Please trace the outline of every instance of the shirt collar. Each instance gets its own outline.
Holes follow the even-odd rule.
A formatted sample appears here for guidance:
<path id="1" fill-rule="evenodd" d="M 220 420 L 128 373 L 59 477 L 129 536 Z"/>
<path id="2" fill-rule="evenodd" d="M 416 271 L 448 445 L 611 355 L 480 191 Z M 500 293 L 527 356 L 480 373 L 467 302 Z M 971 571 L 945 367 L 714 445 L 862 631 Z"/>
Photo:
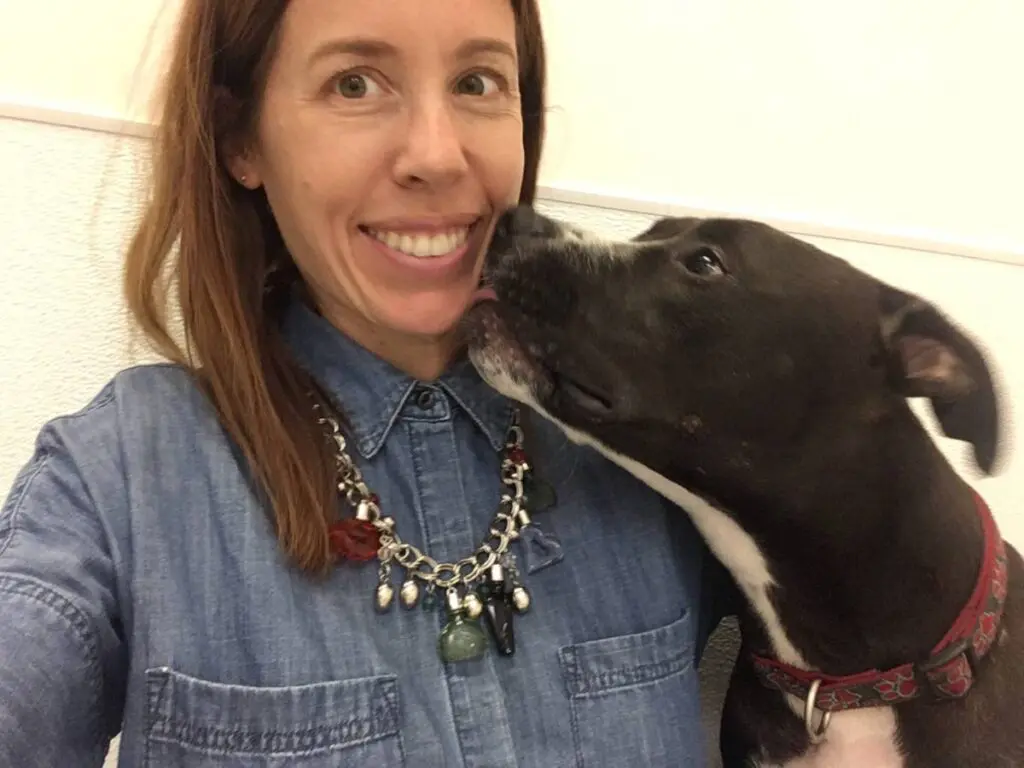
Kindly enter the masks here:
<path id="1" fill-rule="evenodd" d="M 369 459 L 381 448 L 405 403 L 418 381 L 347 337 L 296 297 L 286 309 L 282 327 L 285 339 L 298 361 L 336 401 L 342 409 L 357 451 L 364 458 Z M 434 384 L 447 393 L 485 435 L 496 451 L 503 447 L 512 416 L 512 404 L 483 381 L 466 357 L 462 354 Z"/>

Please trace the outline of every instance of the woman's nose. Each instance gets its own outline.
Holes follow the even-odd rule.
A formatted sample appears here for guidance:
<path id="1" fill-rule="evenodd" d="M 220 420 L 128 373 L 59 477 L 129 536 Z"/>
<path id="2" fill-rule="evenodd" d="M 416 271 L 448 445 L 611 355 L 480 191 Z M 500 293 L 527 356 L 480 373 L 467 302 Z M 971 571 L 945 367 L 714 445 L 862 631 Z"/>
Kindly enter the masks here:
<path id="1" fill-rule="evenodd" d="M 403 149 L 396 164 L 396 175 L 399 182 L 404 185 L 437 187 L 442 188 L 458 181 L 468 170 L 464 139 L 459 123 L 459 118 L 449 100 L 441 98 L 431 98 L 412 107 Z"/>

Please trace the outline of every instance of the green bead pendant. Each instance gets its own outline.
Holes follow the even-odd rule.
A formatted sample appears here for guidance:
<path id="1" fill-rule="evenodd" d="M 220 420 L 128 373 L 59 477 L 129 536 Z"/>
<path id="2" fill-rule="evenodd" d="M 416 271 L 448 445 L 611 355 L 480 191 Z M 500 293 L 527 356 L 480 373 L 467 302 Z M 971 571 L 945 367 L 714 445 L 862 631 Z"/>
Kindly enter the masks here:
<path id="1" fill-rule="evenodd" d="M 476 660 L 483 656 L 487 647 L 487 637 L 476 620 L 470 620 L 460 614 L 456 614 L 449 621 L 443 629 L 439 639 L 438 648 L 441 659 L 445 662 L 454 662 Z"/>
<path id="2" fill-rule="evenodd" d="M 423 596 L 421 600 L 421 606 L 424 611 L 429 611 L 435 609 L 440 602 L 433 589 L 429 589 Z"/>

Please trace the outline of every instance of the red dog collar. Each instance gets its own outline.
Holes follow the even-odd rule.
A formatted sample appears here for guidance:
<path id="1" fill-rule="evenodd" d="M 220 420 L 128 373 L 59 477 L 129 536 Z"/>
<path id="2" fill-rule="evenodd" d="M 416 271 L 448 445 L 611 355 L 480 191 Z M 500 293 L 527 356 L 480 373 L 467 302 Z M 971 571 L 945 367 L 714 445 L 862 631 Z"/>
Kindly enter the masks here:
<path id="1" fill-rule="evenodd" d="M 892 705 L 920 697 L 927 689 L 938 699 L 957 699 L 965 697 L 976 680 L 978 662 L 988 653 L 996 639 L 1007 593 L 1008 572 L 1005 546 L 988 506 L 979 496 L 975 496 L 984 534 L 984 554 L 977 583 L 971 597 L 953 625 L 924 662 L 908 663 L 885 671 L 871 670 L 849 676 L 832 676 L 802 669 L 757 655 L 751 655 L 755 672 L 765 686 L 791 694 L 806 701 L 817 682 L 816 707 L 826 713 L 864 707 Z"/>

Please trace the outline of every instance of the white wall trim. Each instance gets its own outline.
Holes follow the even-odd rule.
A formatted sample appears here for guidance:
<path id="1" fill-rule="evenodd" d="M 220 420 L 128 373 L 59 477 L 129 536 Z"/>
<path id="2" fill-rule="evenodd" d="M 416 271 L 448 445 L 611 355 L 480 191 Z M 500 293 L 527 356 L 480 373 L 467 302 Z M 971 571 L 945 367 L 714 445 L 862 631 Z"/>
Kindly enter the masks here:
<path id="1" fill-rule="evenodd" d="M 150 138 L 155 127 L 149 123 L 46 106 L 9 102 L 0 100 L 0 119 L 8 119 L 33 122 L 129 137 Z"/>
<path id="2" fill-rule="evenodd" d="M 1024 247 L 1003 247 L 911 232 L 883 231 L 829 222 L 804 220 L 750 211 L 729 211 L 704 207 L 684 201 L 626 196 L 609 191 L 580 189 L 557 185 L 540 184 L 537 197 L 544 201 L 600 208 L 651 216 L 745 217 L 762 221 L 794 235 L 846 241 L 1024 266 Z M 149 123 L 38 105 L 22 104 L 0 100 L 0 118 L 34 122 L 130 137 L 150 138 L 154 127 Z"/>
<path id="3" fill-rule="evenodd" d="M 873 245 L 1024 266 L 1024 248 L 1003 248 L 938 236 L 895 231 L 884 231 L 819 221 L 804 220 L 750 211 L 728 211 L 701 206 L 682 201 L 620 196 L 613 193 L 568 188 L 552 185 L 538 185 L 537 197 L 544 201 L 601 208 L 653 216 L 750 218 L 764 222 L 790 234 Z"/>

